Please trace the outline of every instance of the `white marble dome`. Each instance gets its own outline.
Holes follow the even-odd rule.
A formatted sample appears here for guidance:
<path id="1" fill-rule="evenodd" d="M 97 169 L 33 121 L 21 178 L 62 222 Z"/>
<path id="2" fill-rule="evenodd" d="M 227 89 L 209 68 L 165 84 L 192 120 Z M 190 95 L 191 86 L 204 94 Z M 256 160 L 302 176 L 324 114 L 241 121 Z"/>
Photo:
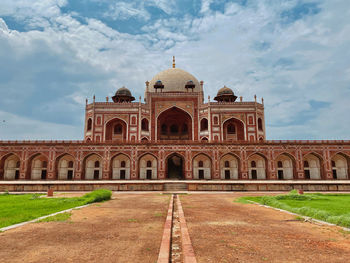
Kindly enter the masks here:
<path id="1" fill-rule="evenodd" d="M 191 74 L 181 69 L 177 68 L 171 68 L 166 70 L 165 70 L 155 75 L 152 79 L 149 84 L 149 92 L 156 92 L 156 89 L 154 87 L 155 83 L 159 80 L 161 81 L 164 86 L 162 92 L 187 92 L 185 86 L 187 82 L 192 81 L 195 86 L 195 87 L 192 92 L 200 92 L 200 84 L 198 80 Z"/>

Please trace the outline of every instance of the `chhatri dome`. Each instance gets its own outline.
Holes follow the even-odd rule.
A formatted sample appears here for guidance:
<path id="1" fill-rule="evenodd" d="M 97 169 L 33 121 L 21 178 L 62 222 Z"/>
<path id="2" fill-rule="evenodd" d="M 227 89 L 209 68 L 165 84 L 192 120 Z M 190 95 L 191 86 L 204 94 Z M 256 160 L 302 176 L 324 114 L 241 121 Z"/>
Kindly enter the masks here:
<path id="1" fill-rule="evenodd" d="M 150 92 L 157 92 L 159 88 L 163 92 L 186 92 L 191 91 L 196 92 L 200 92 L 201 90 L 200 84 L 196 77 L 184 70 L 175 67 L 175 58 L 173 58 L 173 67 L 169 69 L 162 71 L 154 76 L 149 83 L 148 90 Z"/>

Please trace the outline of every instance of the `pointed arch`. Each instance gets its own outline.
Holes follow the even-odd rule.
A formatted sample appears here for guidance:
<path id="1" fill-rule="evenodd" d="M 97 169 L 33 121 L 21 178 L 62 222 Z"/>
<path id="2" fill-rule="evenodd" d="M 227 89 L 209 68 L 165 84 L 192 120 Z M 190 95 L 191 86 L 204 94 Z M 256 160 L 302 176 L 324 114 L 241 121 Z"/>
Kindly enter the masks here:
<path id="1" fill-rule="evenodd" d="M 287 152 L 282 152 L 284 153 L 281 153 L 277 156 L 276 157 L 274 161 L 277 173 L 277 179 L 281 180 L 285 179 L 286 180 L 291 180 L 296 177 L 295 166 L 296 162 L 294 156 Z"/>
<path id="2" fill-rule="evenodd" d="M 193 119 L 190 113 L 178 107 L 174 106 L 163 110 L 157 117 L 156 126 L 156 130 L 157 140 L 192 140 L 193 136 Z"/>
<path id="3" fill-rule="evenodd" d="M 56 178 L 59 180 L 73 180 L 74 178 L 75 158 L 74 156 L 69 153 L 63 153 L 58 156 L 55 161 Z"/>
<path id="4" fill-rule="evenodd" d="M 141 155 L 138 160 L 139 166 L 139 179 L 157 179 L 157 175 L 158 159 L 154 154 L 150 153 L 145 153 Z M 152 166 L 147 165 L 150 161 L 151 165 Z"/>
<path id="5" fill-rule="evenodd" d="M 232 179 L 239 179 L 239 174 L 240 160 L 235 154 L 229 153 L 225 153 L 227 154 L 222 155 L 220 159 L 220 178 L 223 179 L 229 180 Z"/>
<path id="6" fill-rule="evenodd" d="M 318 153 L 312 152 L 310 152 L 303 155 L 304 173 L 304 178 L 306 179 L 310 179 L 319 180 L 323 178 L 323 168 L 322 170 L 323 164 L 323 158 Z"/>
<path id="7" fill-rule="evenodd" d="M 100 154 L 94 153 L 89 153 L 84 157 L 83 162 L 83 174 L 82 179 L 89 180 L 98 180 L 102 179 L 103 162 L 103 159 Z"/>
<path id="8" fill-rule="evenodd" d="M 333 179 L 344 180 L 350 179 L 349 178 L 349 167 L 350 159 L 347 155 L 342 153 L 343 152 L 338 152 L 331 157 L 332 171 Z"/>
<path id="9" fill-rule="evenodd" d="M 262 180 L 267 179 L 267 169 L 268 165 L 267 164 L 267 160 L 266 156 L 258 152 L 253 152 L 255 153 L 250 154 L 247 159 L 248 161 L 248 167 L 249 179 L 256 180 Z"/>
<path id="10" fill-rule="evenodd" d="M 33 153 L 28 159 L 27 177 L 31 179 L 32 180 L 46 180 L 47 178 L 48 158 L 45 154 L 39 153 Z"/>
<path id="11" fill-rule="evenodd" d="M 127 122 L 120 118 L 114 118 L 105 123 L 105 137 L 104 135 L 105 141 L 126 141 L 127 139 L 127 135 L 128 127 Z"/>
<path id="12" fill-rule="evenodd" d="M 184 176 L 185 170 L 185 159 L 184 155 L 177 152 L 176 152 L 168 154 L 165 158 L 166 170 L 166 178 L 173 179 L 185 179 L 185 174 Z"/>
<path id="13" fill-rule="evenodd" d="M 7 154 L 6 154 L 0 158 L 0 179 L 9 180 L 18 180 L 20 177 L 20 169 L 21 161 L 18 155 L 14 153 L 9 153 Z"/>
<path id="14" fill-rule="evenodd" d="M 212 177 L 212 161 L 211 157 L 204 153 L 197 153 L 192 159 L 193 175 L 193 179 L 211 179 Z"/>
<path id="15" fill-rule="evenodd" d="M 111 176 L 109 176 L 113 179 L 122 180 L 129 180 L 130 178 L 131 160 L 129 156 L 127 154 L 123 153 L 116 153 L 111 159 L 110 166 Z"/>
<path id="16" fill-rule="evenodd" d="M 236 118 L 232 118 L 225 120 L 222 124 L 222 129 L 223 137 L 225 141 L 230 141 L 245 140 L 245 126 L 244 122 Z"/>

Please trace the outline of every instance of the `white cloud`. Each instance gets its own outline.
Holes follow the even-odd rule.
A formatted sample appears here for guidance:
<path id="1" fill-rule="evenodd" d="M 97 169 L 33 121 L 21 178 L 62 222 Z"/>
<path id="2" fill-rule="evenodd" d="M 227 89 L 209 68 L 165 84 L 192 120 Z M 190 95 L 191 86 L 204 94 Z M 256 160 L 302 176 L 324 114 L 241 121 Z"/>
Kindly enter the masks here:
<path id="1" fill-rule="evenodd" d="M 144 81 L 149 80 L 159 71 L 171 67 L 171 56 L 176 55 L 178 67 L 184 68 L 205 82 L 205 93 L 213 98 L 219 88 L 225 85 L 231 87 L 238 96 L 242 95 L 245 100 L 253 100 L 254 93 L 265 98 L 267 129 L 269 139 L 318 138 L 348 138 L 349 122 L 344 121 L 350 109 L 346 101 L 349 97 L 350 25 L 349 17 L 346 13 L 347 1 L 320 1 L 321 12 L 319 14 L 306 16 L 288 24 L 282 23 L 281 12 L 290 9 L 300 1 L 269 1 L 249 2 L 246 7 L 233 3 L 226 4 L 224 13 L 210 11 L 210 1 L 203 1 L 201 8 L 202 15 L 198 17 L 186 14 L 181 17 L 167 17 L 152 21 L 147 13 L 147 6 L 156 5 L 168 14 L 176 13 L 175 2 L 153 1 L 141 6 L 140 2 L 119 4 L 119 18 L 138 17 L 148 22 L 143 28 L 144 34 L 133 35 L 118 32 L 97 19 L 86 18 L 84 25 L 69 14 L 61 14 L 59 7 L 67 3 L 63 1 L 43 1 L 25 11 L 29 4 L 29 0 L 16 8 L 8 0 L 0 11 L 0 15 L 26 16 L 27 21 L 36 21 L 36 17 L 44 17 L 45 22 L 38 22 L 44 27 L 43 31 L 18 32 L 14 30 L 7 30 L 6 21 L 0 20 L 0 36 L 3 47 L 8 46 L 12 53 L 8 56 L 9 50 L 0 52 L 0 57 L 15 68 L 23 68 L 19 61 L 31 62 L 29 72 L 19 74 L 19 79 L 5 83 L 5 75 L 0 82 L 0 88 L 6 89 L 7 100 L 26 99 L 15 87 L 25 84 L 27 92 L 36 92 L 43 88 L 29 78 L 40 74 L 44 65 L 58 65 L 58 72 L 66 81 L 62 82 L 64 94 L 55 102 L 43 103 L 43 109 L 60 116 L 68 113 L 60 111 L 60 105 L 72 114 L 83 116 L 84 97 L 96 94 L 98 99 L 103 100 L 118 88 L 124 85 L 131 89 L 136 98 L 144 93 Z M 42 84 L 52 88 L 52 92 L 58 92 L 58 86 L 44 78 Z M 310 101 L 325 102 L 326 107 L 322 108 L 312 107 Z M 52 60 L 37 62 L 38 50 L 42 50 L 42 58 Z M 45 5 L 50 12 L 43 12 Z M 82 117 L 76 127 L 82 124 Z"/>

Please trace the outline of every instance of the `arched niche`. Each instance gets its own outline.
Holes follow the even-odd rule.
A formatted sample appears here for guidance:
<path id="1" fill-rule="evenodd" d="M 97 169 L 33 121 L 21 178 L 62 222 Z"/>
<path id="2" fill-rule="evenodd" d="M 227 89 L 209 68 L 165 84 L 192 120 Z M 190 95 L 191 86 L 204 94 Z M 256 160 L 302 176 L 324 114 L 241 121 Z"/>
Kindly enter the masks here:
<path id="1" fill-rule="evenodd" d="M 33 180 L 46 180 L 47 178 L 48 161 L 47 157 L 41 154 L 36 154 L 38 155 L 34 155 L 30 160 L 30 172 L 31 170 L 30 178 Z"/>
<path id="2" fill-rule="evenodd" d="M 185 163 L 184 158 L 182 155 L 175 153 L 173 153 L 166 158 L 166 178 L 171 179 L 184 179 L 184 175 L 185 169 L 184 170 Z"/>
<path id="3" fill-rule="evenodd" d="M 281 154 L 276 158 L 275 163 L 275 165 L 277 173 L 277 179 L 282 180 L 292 180 L 294 176 L 294 161 L 289 155 L 285 154 Z"/>
<path id="4" fill-rule="evenodd" d="M 307 179 L 320 180 L 322 177 L 321 170 L 321 166 L 322 160 L 316 155 L 312 153 L 308 154 L 303 157 L 304 171 L 304 175 L 305 179 Z"/>
<path id="5" fill-rule="evenodd" d="M 111 119 L 113 120 L 108 121 L 106 125 L 105 138 L 106 141 L 126 141 L 127 135 L 127 124 L 122 120 L 118 118 Z"/>
<path id="6" fill-rule="evenodd" d="M 237 157 L 235 155 L 231 154 L 227 154 L 220 158 L 220 178 L 224 180 L 237 179 L 238 179 L 239 161 Z"/>
<path id="7" fill-rule="evenodd" d="M 149 179 L 147 180 L 155 179 L 153 180 L 157 179 L 157 158 L 151 154 L 144 154 L 139 160 L 139 178 L 142 179 Z"/>
<path id="8" fill-rule="evenodd" d="M 17 155 L 13 154 L 11 154 L 9 155 L 4 157 L 3 162 L 2 160 L 3 166 L 3 179 L 6 180 L 18 180 L 20 177 L 20 159 Z"/>
<path id="9" fill-rule="evenodd" d="M 259 154 L 252 154 L 248 159 L 248 165 L 249 179 L 256 180 L 262 180 L 266 179 L 266 173 L 267 161 L 266 157 L 263 156 Z"/>
<path id="10" fill-rule="evenodd" d="M 349 169 L 348 165 L 349 161 L 348 157 L 338 153 L 339 154 L 334 155 L 331 160 L 332 170 L 333 179 L 344 180 L 349 179 L 348 175 Z"/>
<path id="11" fill-rule="evenodd" d="M 239 120 L 235 118 L 231 118 L 231 119 L 226 120 L 223 125 L 223 130 L 224 140 L 233 141 L 239 140 L 243 140 L 245 139 L 244 132 L 244 124 Z"/>
<path id="12" fill-rule="evenodd" d="M 102 170 L 103 166 L 102 159 L 99 155 L 95 154 L 91 154 L 85 158 L 83 162 L 84 172 L 84 176 L 85 180 L 98 180 L 102 179 Z"/>
<path id="13" fill-rule="evenodd" d="M 74 179 L 74 175 L 75 161 L 74 157 L 69 154 L 64 154 L 57 159 L 57 179 L 60 180 L 72 180 Z"/>
<path id="14" fill-rule="evenodd" d="M 198 154 L 200 155 L 196 155 L 193 159 L 193 178 L 196 179 L 211 179 L 211 169 L 212 165 L 211 160 L 207 155 L 203 154 Z"/>
<path id="15" fill-rule="evenodd" d="M 160 140 L 192 140 L 192 120 L 190 115 L 186 112 L 176 107 L 173 107 L 167 110 L 166 110 L 159 115 L 157 119 L 157 138 Z"/>
<path id="16" fill-rule="evenodd" d="M 115 156 L 112 159 L 111 163 L 112 167 L 111 172 L 112 170 L 112 179 L 121 180 L 129 180 L 130 178 L 130 168 L 131 166 L 130 159 L 127 155 L 123 154 L 119 154 Z"/>

